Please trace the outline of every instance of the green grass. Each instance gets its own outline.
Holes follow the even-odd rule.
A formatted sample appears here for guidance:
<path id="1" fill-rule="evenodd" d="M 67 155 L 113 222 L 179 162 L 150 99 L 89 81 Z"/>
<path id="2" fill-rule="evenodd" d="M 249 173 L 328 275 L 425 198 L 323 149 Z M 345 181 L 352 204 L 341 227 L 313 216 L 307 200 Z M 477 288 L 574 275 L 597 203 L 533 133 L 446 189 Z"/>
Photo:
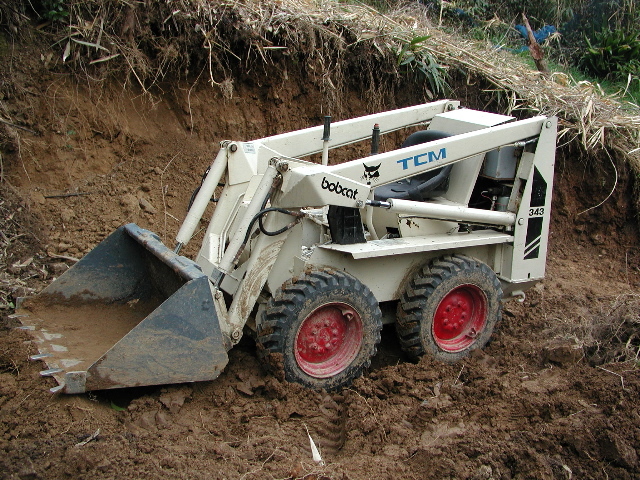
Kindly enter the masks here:
<path id="1" fill-rule="evenodd" d="M 547 58 L 547 64 L 550 72 L 557 72 L 566 74 L 576 83 L 583 81 L 599 86 L 604 95 L 616 97 L 622 101 L 627 101 L 640 107 L 640 77 L 636 76 L 631 76 L 631 78 L 624 78 L 616 80 L 595 78 L 576 67 L 559 63 L 551 59 Z M 532 69 L 536 69 L 535 64 L 529 52 L 527 51 L 516 54 L 520 59 Z"/>
<path id="2" fill-rule="evenodd" d="M 583 81 L 599 86 L 600 90 L 606 95 L 615 97 L 622 101 L 627 101 L 636 105 L 640 105 L 640 76 L 634 74 L 630 77 L 619 75 L 617 79 L 602 79 L 589 74 L 575 66 L 552 60 L 561 57 L 560 52 L 555 48 L 559 45 L 552 40 L 551 46 L 542 46 L 547 53 L 546 60 L 550 71 L 563 73 L 569 76 L 575 83 Z M 461 28 L 460 21 L 446 22 L 440 28 L 450 34 L 465 36 L 477 41 L 489 42 L 497 47 L 517 48 L 525 43 L 513 27 L 511 22 L 502 21 L 497 18 L 494 20 L 481 22 L 470 28 Z M 388 11 L 393 4 L 393 0 L 342 0 L 348 3 L 360 3 L 368 5 L 383 13 Z M 540 6 L 542 12 L 547 8 L 549 16 L 553 18 L 552 12 L 556 15 L 558 22 L 561 16 L 565 21 L 571 8 L 572 0 L 562 0 L 561 4 L 566 10 L 550 9 L 553 2 Z M 486 7 L 492 11 L 499 8 L 489 0 L 463 0 L 460 4 L 469 7 Z M 515 54 L 532 69 L 537 69 L 529 52 L 524 52 Z M 401 61 L 415 67 L 415 59 L 409 55 L 406 59 L 401 53 Z M 635 7 L 635 0 L 623 0 L 625 6 L 633 11 Z M 413 44 L 403 50 L 402 54 L 413 53 Z M 428 77 L 430 72 L 421 67 L 419 70 Z M 437 84 L 431 86 L 434 91 L 438 91 Z M 501 13 L 507 13 L 511 11 L 507 8 Z M 509 5 L 513 6 L 514 0 Z M 538 22 L 543 24 L 548 22 Z"/>

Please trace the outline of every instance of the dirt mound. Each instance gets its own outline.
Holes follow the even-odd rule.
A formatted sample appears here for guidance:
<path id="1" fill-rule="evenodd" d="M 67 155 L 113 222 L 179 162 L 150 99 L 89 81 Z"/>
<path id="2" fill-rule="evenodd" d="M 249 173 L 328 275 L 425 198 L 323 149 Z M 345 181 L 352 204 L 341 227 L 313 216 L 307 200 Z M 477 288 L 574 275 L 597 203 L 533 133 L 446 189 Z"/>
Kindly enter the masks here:
<path id="1" fill-rule="evenodd" d="M 251 344 L 232 350 L 229 366 L 217 381 L 198 384 L 57 397 L 47 394 L 35 363 L 27 361 L 26 335 L 14 330 L 3 330 L 0 411 L 2 422 L 3 471 L 18 478 L 118 477 L 131 478 L 372 478 L 560 478 L 587 477 L 634 478 L 638 473 L 636 403 L 640 385 L 636 373 L 619 364 L 590 368 L 573 342 L 551 343 L 547 318 L 556 311 L 539 291 L 523 306 L 509 310 L 492 346 L 459 365 L 444 365 L 424 359 L 419 365 L 407 363 L 394 348 L 394 332 L 385 332 L 384 347 L 375 367 L 351 387 L 332 397 L 277 380 L 263 372 Z M 312 462 L 307 430 L 319 447 L 326 464 L 323 468 Z"/>

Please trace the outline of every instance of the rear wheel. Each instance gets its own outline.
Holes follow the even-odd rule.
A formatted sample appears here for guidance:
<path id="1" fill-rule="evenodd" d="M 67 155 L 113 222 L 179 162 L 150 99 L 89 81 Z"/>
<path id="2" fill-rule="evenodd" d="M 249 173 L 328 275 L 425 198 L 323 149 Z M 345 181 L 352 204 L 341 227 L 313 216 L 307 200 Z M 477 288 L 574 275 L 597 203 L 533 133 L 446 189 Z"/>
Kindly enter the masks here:
<path id="1" fill-rule="evenodd" d="M 466 356 L 471 350 L 484 347 L 489 340 L 501 315 L 502 288 L 497 277 L 490 267 L 476 259 L 462 255 L 454 255 L 441 258 L 424 268 L 413 277 L 403 293 L 399 304 L 396 328 L 403 350 L 411 356 L 415 358 L 428 353 L 440 360 L 454 362 Z"/>
<path id="2" fill-rule="evenodd" d="M 357 279 L 343 272 L 326 269 L 313 271 L 285 283 L 268 303 L 259 326 L 257 338 L 260 355 L 267 360 L 270 367 L 284 370 L 285 379 L 313 388 L 331 390 L 346 385 L 362 374 L 376 352 L 382 326 L 380 309 L 372 292 Z"/>

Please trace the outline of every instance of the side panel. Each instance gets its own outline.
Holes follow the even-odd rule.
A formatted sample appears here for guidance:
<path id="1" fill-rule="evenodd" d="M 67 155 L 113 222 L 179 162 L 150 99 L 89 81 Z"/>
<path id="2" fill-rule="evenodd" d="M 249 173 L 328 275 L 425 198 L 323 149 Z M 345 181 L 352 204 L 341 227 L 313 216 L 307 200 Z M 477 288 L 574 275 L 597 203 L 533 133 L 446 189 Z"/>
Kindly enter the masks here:
<path id="1" fill-rule="evenodd" d="M 304 269 L 314 265 L 332 267 L 338 270 L 344 271 L 356 277 L 372 291 L 378 302 L 391 301 L 399 299 L 402 288 L 410 276 L 423 265 L 429 263 L 432 259 L 454 253 L 463 253 L 479 259 L 494 268 L 495 253 L 501 246 L 484 245 L 466 249 L 444 250 L 362 259 L 355 260 L 348 254 L 341 252 L 317 248 L 306 262 L 299 262 L 303 267 L 298 269 L 294 274 L 300 274 Z"/>
<path id="2" fill-rule="evenodd" d="M 515 283 L 526 282 L 544 277 L 549 233 L 556 142 L 557 118 L 549 118 L 545 123 L 539 138 L 535 154 L 524 153 L 517 175 L 525 183 L 521 201 L 518 208 L 513 247 L 506 253 L 502 270 L 504 280 Z"/>
<path id="3" fill-rule="evenodd" d="M 273 266 L 279 261 L 280 269 L 285 271 L 285 275 L 291 272 L 287 267 L 286 257 L 293 258 L 300 250 L 299 237 L 300 225 L 283 233 L 275 236 L 259 235 L 248 247 L 251 252 L 249 258 L 236 269 L 239 278 L 237 288 L 233 294 L 233 300 L 228 312 L 227 321 L 232 331 L 232 338 L 234 342 L 241 338 L 242 328 L 249 318 L 264 287 L 268 277 L 274 271 Z M 290 222 L 291 217 L 277 212 L 270 212 L 265 221 L 265 230 L 273 232 L 278 230 Z M 294 235 L 293 241 L 287 242 L 289 236 Z M 244 269 L 244 274 L 239 273 Z M 292 242 L 294 246 L 290 247 Z"/>

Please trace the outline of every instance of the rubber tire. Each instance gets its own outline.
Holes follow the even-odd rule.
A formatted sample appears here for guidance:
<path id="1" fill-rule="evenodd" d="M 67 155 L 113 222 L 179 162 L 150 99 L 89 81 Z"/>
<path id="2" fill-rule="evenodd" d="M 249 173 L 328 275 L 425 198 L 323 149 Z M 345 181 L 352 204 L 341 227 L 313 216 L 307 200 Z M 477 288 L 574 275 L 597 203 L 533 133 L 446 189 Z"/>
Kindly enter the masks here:
<path id="1" fill-rule="evenodd" d="M 257 334 L 258 353 L 261 358 L 277 374 L 284 370 L 284 377 L 287 381 L 298 383 L 313 389 L 335 390 L 349 384 L 362 373 L 370 365 L 371 359 L 376 353 L 382 327 L 381 313 L 377 300 L 369 288 L 347 273 L 330 269 L 308 271 L 305 275 L 286 281 L 270 300 L 264 310 Z M 359 347 L 354 347 L 355 355 L 343 369 L 327 377 L 321 378 L 308 374 L 297 360 L 295 348 L 298 334 L 307 317 L 325 305 L 332 303 L 342 303 L 352 307 L 360 318 L 362 327 Z"/>
<path id="2" fill-rule="evenodd" d="M 481 261 L 464 255 L 458 254 L 437 259 L 414 275 L 402 294 L 398 307 L 396 329 L 402 350 L 415 360 L 426 353 L 438 360 L 446 362 L 455 362 L 467 356 L 472 350 L 484 347 L 490 339 L 496 324 L 501 319 L 503 294 L 500 282 L 491 268 Z M 469 289 L 478 297 L 475 303 L 484 304 L 484 324 L 473 336 L 461 334 L 457 337 L 462 344 L 459 348 L 442 348 L 443 340 L 437 338 L 434 332 L 436 313 L 440 304 L 454 289 L 463 290 Z"/>

